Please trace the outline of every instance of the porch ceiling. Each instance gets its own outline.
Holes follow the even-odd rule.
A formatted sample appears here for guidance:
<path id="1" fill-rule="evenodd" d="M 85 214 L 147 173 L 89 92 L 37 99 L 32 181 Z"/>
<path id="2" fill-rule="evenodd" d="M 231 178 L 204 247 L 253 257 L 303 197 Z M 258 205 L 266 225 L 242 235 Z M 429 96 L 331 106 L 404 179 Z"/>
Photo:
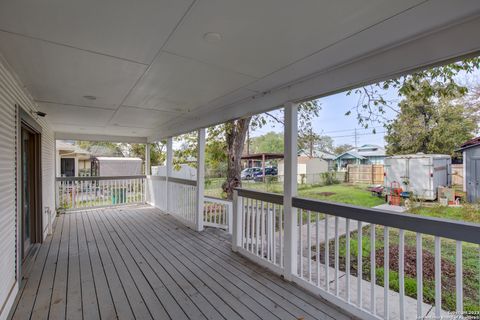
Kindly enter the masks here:
<path id="1" fill-rule="evenodd" d="M 31 93 L 55 131 L 79 134 L 132 136 L 157 138 L 270 108 L 275 105 L 237 109 L 235 103 L 270 92 L 371 53 L 451 24 L 477 16 L 480 12 L 480 2 L 473 0 L 448 1 L 398 0 L 353 0 L 335 1 L 303 0 L 294 2 L 287 0 L 245 0 L 241 1 L 183 0 L 62 1 L 6 0 L 0 3 L 0 51 Z M 419 57 L 403 57 L 412 60 L 411 66 L 432 61 Z M 472 48 L 459 48 L 455 52 L 459 54 L 470 53 Z M 382 71 L 386 74 L 398 71 L 387 66 Z M 285 99 L 299 97 L 286 94 Z M 205 39 L 206 33 L 219 33 L 210 36 Z M 422 56 L 432 55 L 426 50 Z"/>

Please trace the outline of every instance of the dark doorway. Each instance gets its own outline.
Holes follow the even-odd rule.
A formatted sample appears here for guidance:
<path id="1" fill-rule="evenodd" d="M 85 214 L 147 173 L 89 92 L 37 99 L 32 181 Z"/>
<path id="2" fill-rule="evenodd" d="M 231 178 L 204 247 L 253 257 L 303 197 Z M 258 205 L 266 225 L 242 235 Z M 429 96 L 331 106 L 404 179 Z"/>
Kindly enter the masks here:
<path id="1" fill-rule="evenodd" d="M 71 158 L 62 158 L 61 161 L 61 176 L 66 177 L 71 177 L 75 176 L 75 159 Z"/>
<path id="2" fill-rule="evenodd" d="M 30 126 L 26 120 L 22 117 L 21 132 L 21 188 L 22 192 L 21 217 L 21 228 L 22 246 L 21 250 L 22 260 L 26 257 L 33 244 L 42 241 L 42 226 L 41 197 L 40 143 L 40 133 Z"/>

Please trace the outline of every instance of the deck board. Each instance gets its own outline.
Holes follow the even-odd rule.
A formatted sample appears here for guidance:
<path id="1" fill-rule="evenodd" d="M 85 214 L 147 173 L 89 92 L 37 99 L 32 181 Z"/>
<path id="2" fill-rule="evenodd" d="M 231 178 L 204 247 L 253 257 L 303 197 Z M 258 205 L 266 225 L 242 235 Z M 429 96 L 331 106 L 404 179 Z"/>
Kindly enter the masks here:
<path id="1" fill-rule="evenodd" d="M 211 229 L 198 233 L 184 226 L 180 222 L 156 209 L 148 206 L 131 206 L 118 208 L 108 208 L 70 212 L 58 218 L 54 232 L 40 248 L 22 286 L 10 319 L 221 319 L 349 319 L 349 317 L 329 304 L 231 251 L 229 238 L 226 233 Z"/>

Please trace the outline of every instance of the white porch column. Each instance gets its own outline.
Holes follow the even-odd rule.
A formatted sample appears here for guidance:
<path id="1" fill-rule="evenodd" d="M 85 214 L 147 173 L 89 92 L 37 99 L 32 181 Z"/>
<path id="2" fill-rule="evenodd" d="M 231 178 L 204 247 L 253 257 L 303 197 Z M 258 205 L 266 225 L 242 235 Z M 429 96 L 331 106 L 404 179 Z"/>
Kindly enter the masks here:
<path id="1" fill-rule="evenodd" d="M 151 175 L 151 166 L 150 151 L 150 147 L 151 147 L 149 143 L 146 143 L 145 146 L 145 175 Z"/>
<path id="2" fill-rule="evenodd" d="M 167 138 L 167 144 L 166 165 L 166 189 L 167 191 L 165 195 L 165 199 L 166 205 L 165 207 L 167 212 L 170 212 L 170 190 L 168 178 L 172 176 L 173 162 L 173 139 L 174 138 L 171 137 Z"/>
<path id="3" fill-rule="evenodd" d="M 195 225 L 197 231 L 203 231 L 203 221 L 204 201 L 205 167 L 205 150 L 206 130 L 203 128 L 198 130 L 198 142 L 197 165 L 197 189 L 196 198 L 197 204 L 196 221 Z"/>
<path id="4" fill-rule="evenodd" d="M 284 138 L 284 210 L 285 218 L 284 261 L 285 274 L 284 277 L 288 280 L 292 280 L 292 276 L 297 274 L 297 210 L 292 207 L 292 197 L 297 196 L 297 125 L 297 111 L 298 105 L 294 103 L 286 103 L 284 106 L 285 119 Z"/>

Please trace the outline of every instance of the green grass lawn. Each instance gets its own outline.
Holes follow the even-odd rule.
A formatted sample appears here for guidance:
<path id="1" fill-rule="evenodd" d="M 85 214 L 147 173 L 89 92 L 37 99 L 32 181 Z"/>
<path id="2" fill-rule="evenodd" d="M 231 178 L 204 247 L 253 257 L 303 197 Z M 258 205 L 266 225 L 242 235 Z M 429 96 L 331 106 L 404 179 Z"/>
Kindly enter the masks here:
<path id="1" fill-rule="evenodd" d="M 435 204 L 436 205 L 431 206 L 419 205 L 418 207 L 414 207 L 409 210 L 409 212 L 420 215 L 441 218 L 456 220 L 478 223 L 480 223 L 480 211 L 477 205 L 468 204 L 464 204 L 460 207 L 448 207 Z"/>
<path id="2" fill-rule="evenodd" d="M 312 185 L 298 185 L 298 192 L 299 196 L 309 198 L 356 205 L 368 207 L 373 207 L 378 205 L 384 203 L 384 199 L 372 196 L 370 192 L 366 190 L 367 185 L 360 185 L 346 184 L 342 183 L 328 186 Z M 246 181 L 243 181 L 242 188 L 266 192 L 279 193 L 283 193 L 283 183 L 279 182 L 266 183 Z M 226 196 L 222 192 L 221 185 L 225 179 L 220 178 L 210 179 L 210 181 L 206 184 L 205 193 L 207 196 L 222 197 Z"/>
<path id="3" fill-rule="evenodd" d="M 307 198 L 343 203 L 366 207 L 373 207 L 385 203 L 384 199 L 371 195 L 366 185 L 356 185 L 343 183 L 328 186 L 312 185 L 299 185 L 298 192 L 299 196 Z M 466 311 L 480 311 L 480 250 L 478 245 L 463 242 L 464 292 L 464 307 Z M 442 255 L 442 307 L 447 310 L 455 310 L 455 256 L 456 244 L 454 240 L 442 239 L 441 251 Z M 477 205 L 466 204 L 461 207 L 445 207 L 435 204 L 424 204 L 417 202 L 409 210 L 412 214 L 480 223 L 480 211 Z M 425 303 L 434 304 L 434 275 L 432 271 L 434 252 L 434 236 L 423 235 L 424 273 L 423 293 Z M 390 242 L 390 289 L 398 291 L 399 287 L 398 272 L 398 255 L 399 233 L 397 229 L 391 229 L 389 238 Z M 363 228 L 362 249 L 363 262 L 362 269 L 363 279 L 370 280 L 370 227 Z M 407 270 L 415 270 L 416 233 L 405 231 L 405 264 L 412 266 Z M 267 192 L 283 193 L 283 185 L 279 183 L 264 183 L 244 182 L 243 187 L 249 189 Z M 405 292 L 409 297 L 417 298 L 416 275 L 405 273 Z M 351 274 L 357 274 L 357 232 L 351 232 Z M 376 233 L 375 250 L 378 251 L 377 257 L 383 257 L 384 240 L 382 226 L 376 226 Z M 340 268 L 345 272 L 346 238 L 342 236 L 339 244 Z M 206 188 L 206 194 L 221 197 L 221 184 L 224 179 L 220 179 L 215 183 L 210 184 L 210 188 Z M 383 286 L 384 267 L 382 263 L 375 262 L 376 283 Z M 334 262 L 334 241 L 329 242 L 331 258 L 330 262 Z M 305 213 L 302 221 L 308 220 Z"/>
<path id="4" fill-rule="evenodd" d="M 373 207 L 384 203 L 384 199 L 374 196 L 367 190 L 365 185 L 339 184 L 327 186 L 313 186 L 306 188 L 299 189 L 299 195 L 302 197 L 329 201 L 343 203 L 367 207 Z"/>

